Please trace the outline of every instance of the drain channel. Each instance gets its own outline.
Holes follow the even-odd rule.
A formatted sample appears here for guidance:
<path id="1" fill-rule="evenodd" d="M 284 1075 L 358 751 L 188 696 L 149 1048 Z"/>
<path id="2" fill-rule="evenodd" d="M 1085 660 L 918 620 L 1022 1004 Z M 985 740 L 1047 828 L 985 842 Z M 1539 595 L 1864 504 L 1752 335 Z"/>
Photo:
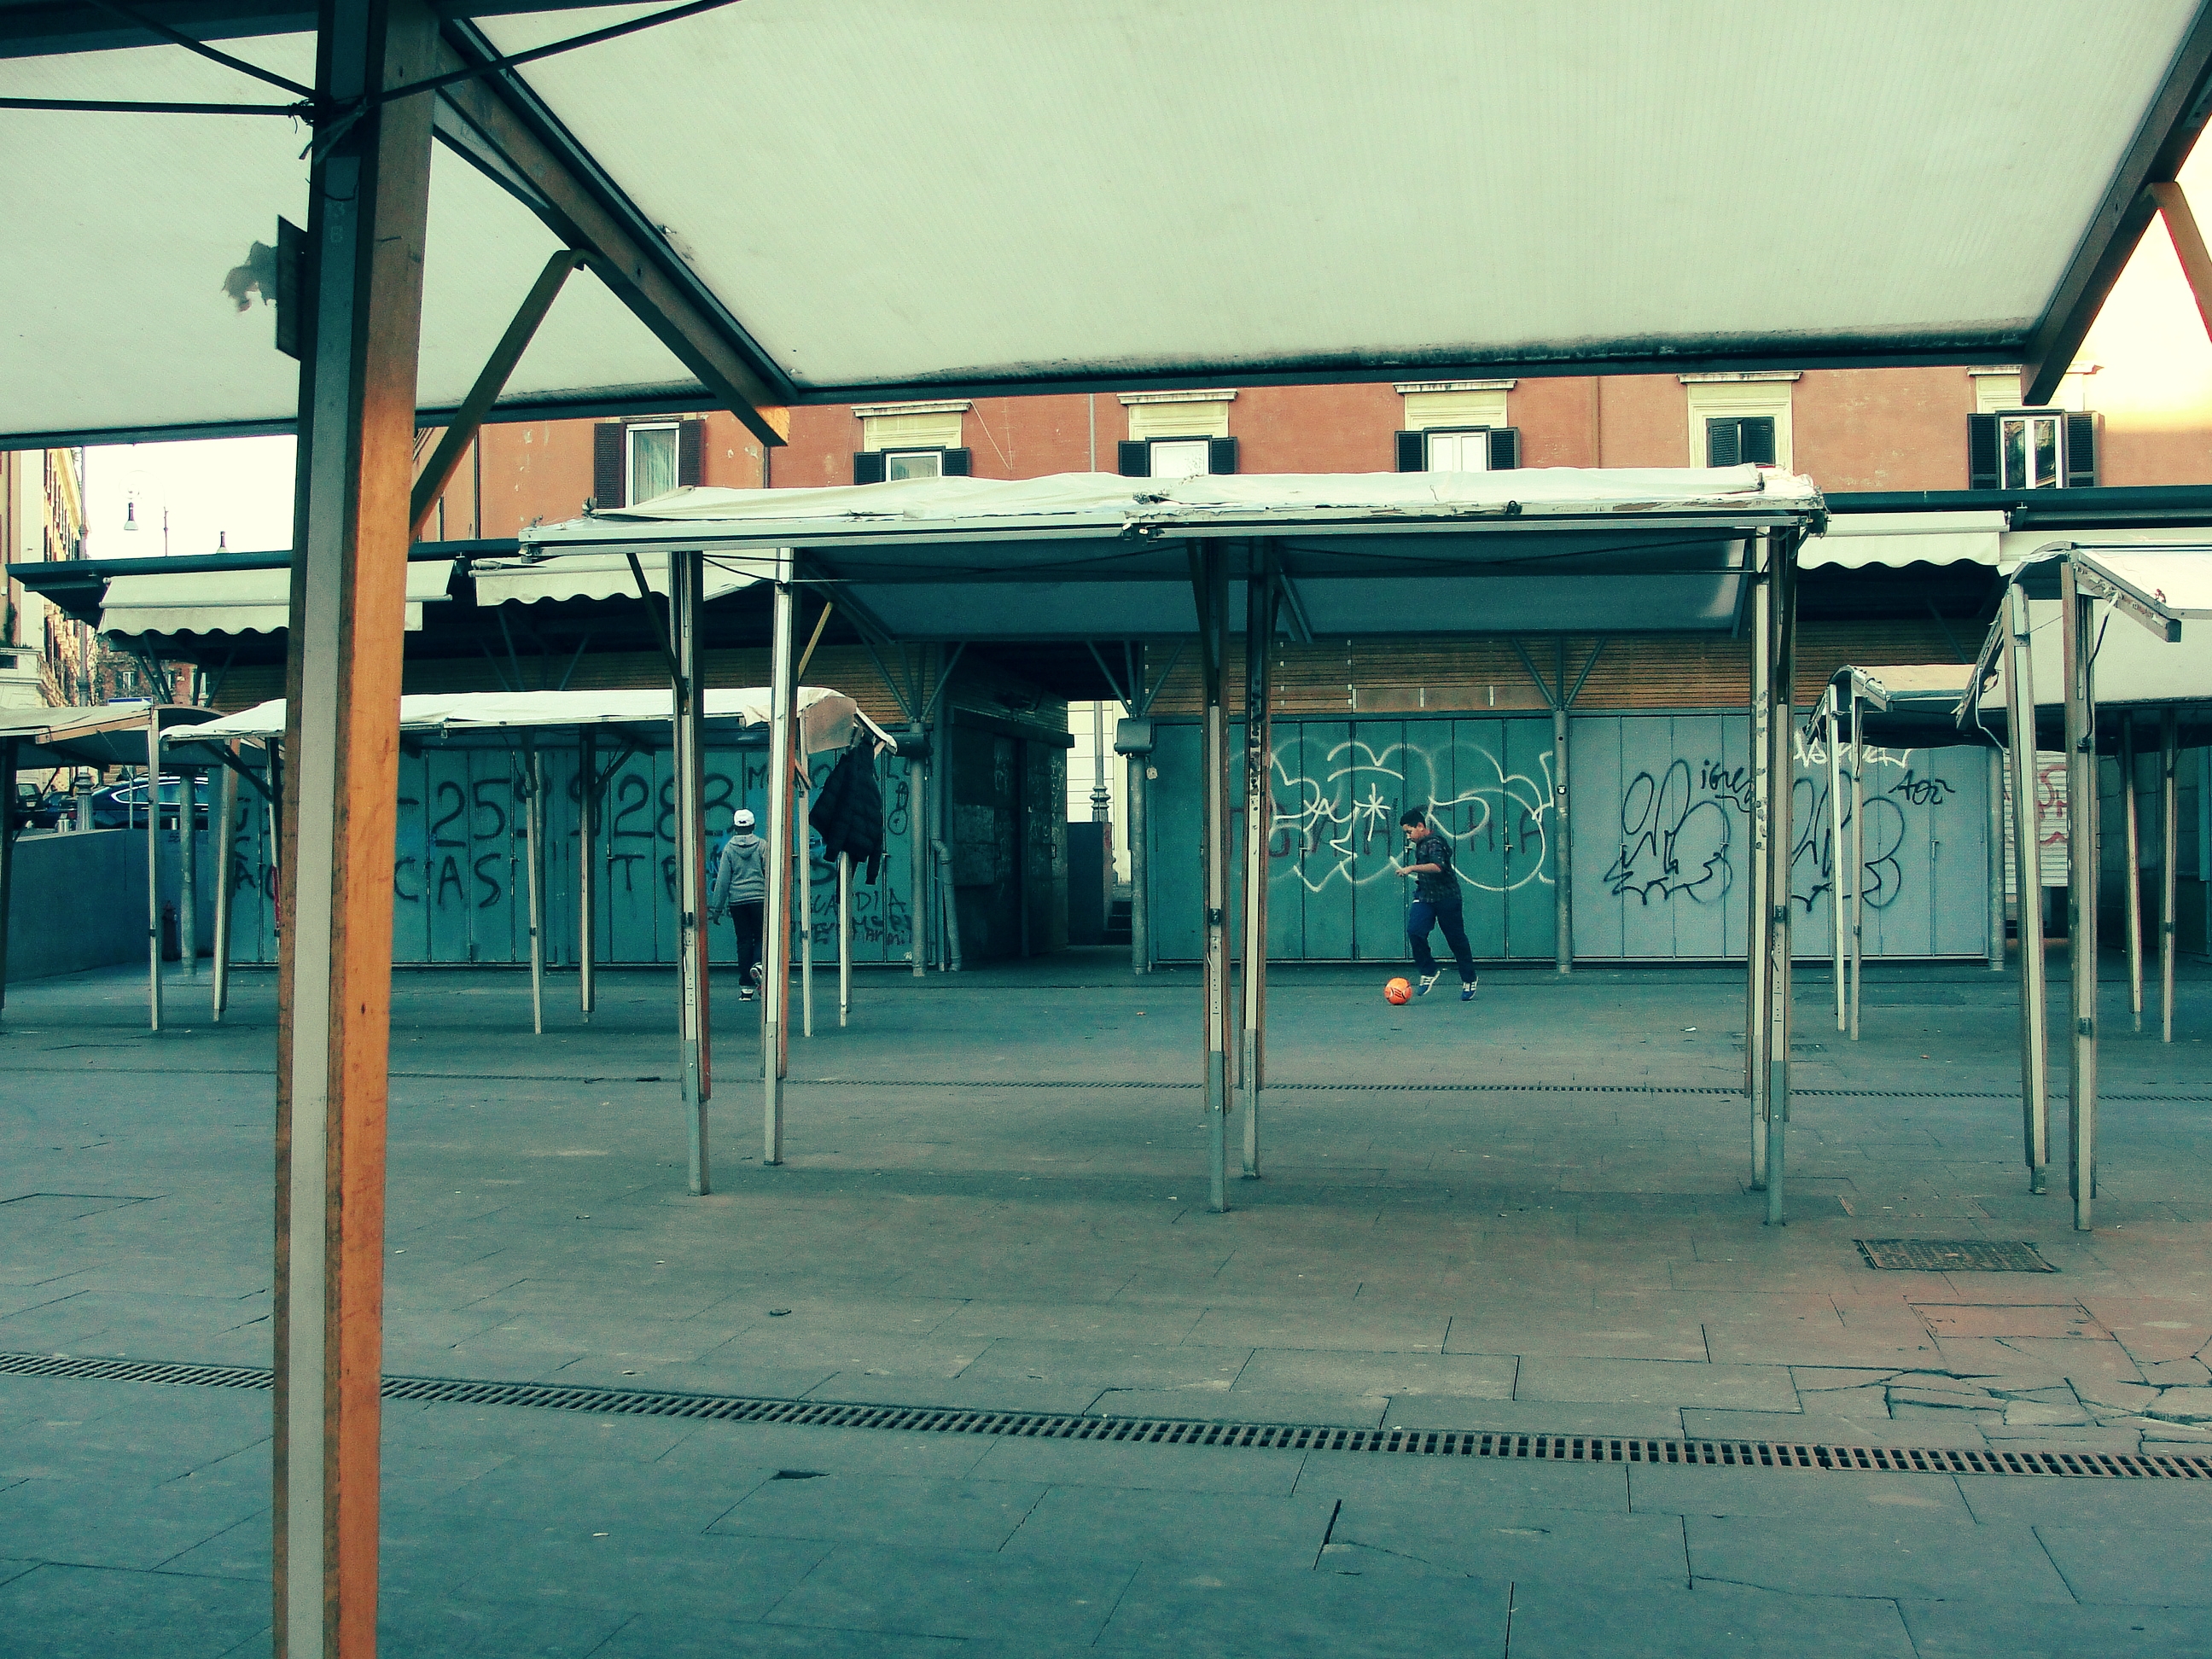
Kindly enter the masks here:
<path id="1" fill-rule="evenodd" d="M 2212 1480 L 2212 1454 L 2131 1454 L 2083 1449 L 1987 1449 L 1836 1445 L 1762 1441 L 1659 1438 L 1210 1421 L 827 1402 L 387 1375 L 380 1391 L 385 1400 L 528 1407 L 585 1413 L 848 1429 L 1238 1449 L 1790 1470 Z M 265 1390 L 274 1386 L 269 1369 L 0 1353 L 0 1375 Z"/>

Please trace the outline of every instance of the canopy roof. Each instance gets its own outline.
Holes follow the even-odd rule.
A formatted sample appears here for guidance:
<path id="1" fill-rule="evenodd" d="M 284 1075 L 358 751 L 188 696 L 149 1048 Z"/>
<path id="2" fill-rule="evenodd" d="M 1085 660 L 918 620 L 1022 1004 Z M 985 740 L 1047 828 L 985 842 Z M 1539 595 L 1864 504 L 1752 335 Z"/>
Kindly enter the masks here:
<path id="1" fill-rule="evenodd" d="M 109 582 L 100 607 L 99 629 L 123 635 L 275 634 L 288 629 L 289 618 L 290 569 L 276 568 L 121 575 Z M 454 562 L 410 562 L 406 573 L 406 630 L 421 630 L 425 603 L 445 601 Z"/>
<path id="2" fill-rule="evenodd" d="M 1977 728 L 1960 729 L 1954 718 L 1973 672 L 1970 664 L 1948 663 L 1923 665 L 1844 665 L 1832 678 L 1844 720 L 1850 719 L 1850 696 L 1855 689 L 1859 696 L 1858 716 L 1862 731 L 1869 739 L 1898 750 L 1984 745 L 1989 738 Z M 1809 732 L 1819 721 L 1818 707 L 1805 726 Z"/>
<path id="3" fill-rule="evenodd" d="M 98 767 L 147 765 L 146 735 L 150 713 L 164 735 L 213 721 L 216 711 L 188 705 L 155 705 L 137 699 L 94 707 L 0 708 L 0 738 L 35 744 L 38 752 L 25 751 L 21 763 L 33 766 L 73 763 Z"/>
<path id="4" fill-rule="evenodd" d="M 605 730 L 617 741 L 644 750 L 667 748 L 672 713 L 671 696 L 665 691 L 617 690 L 404 696 L 399 702 L 402 742 L 420 746 L 511 748 L 543 733 Z M 841 751 L 863 732 L 879 744 L 896 748 L 896 742 L 846 695 L 827 688 L 801 687 L 799 695 L 800 732 L 807 754 Z M 708 689 L 703 696 L 708 746 L 726 746 L 756 728 L 765 728 L 772 706 L 768 688 Z M 193 734 L 202 741 L 283 738 L 287 703 L 277 698 L 210 722 Z"/>
<path id="5" fill-rule="evenodd" d="M 2065 685 L 2058 567 L 2063 560 L 2074 563 L 2081 592 L 2100 599 L 2103 614 L 2093 658 L 2093 695 L 2098 710 L 2172 707 L 2183 710 L 2186 742 L 2212 740 L 2212 542 L 2202 545 L 2151 548 L 2057 544 L 2021 565 L 2010 579 L 2030 594 L 2030 647 L 2039 743 L 2061 743 Z M 1971 690 L 1960 710 L 1959 721 L 2001 733 L 2008 705 L 2002 649 L 2008 618 L 2001 608 L 1981 648 Z"/>
<path id="6" fill-rule="evenodd" d="M 2212 31 L 2196 0 L 1974 0 L 1911 8 L 1834 0 L 1752 9 L 1707 1 L 1669 9 L 1665 28 L 1611 27 L 1581 8 L 1335 7 L 1107 0 L 1073 10 L 1001 0 L 837 6 L 746 0 L 447 88 L 438 100 L 419 394 L 428 410 L 456 404 L 548 255 L 572 245 L 588 253 L 508 385 L 506 412 L 856 400 L 979 392 L 1391 377 L 1449 370 L 1725 369 L 1917 362 L 2026 361 L 2031 383 L 2061 372 L 2149 216 L 2143 183 L 2172 177 L 2197 131 Z M 70 233 L 13 240 L 0 269 L 6 441 L 286 424 L 296 370 L 271 349 L 266 309 L 235 310 L 221 289 L 281 216 L 305 222 L 304 132 L 283 118 L 0 110 L 16 220 Z M 88 0 L 14 0 L 0 8 L 11 96 L 286 106 L 289 95 L 169 44 Z M 313 82 L 313 13 L 293 0 L 143 0 L 145 8 L 298 82 Z M 443 64 L 465 68 L 655 9 L 464 3 L 445 9 Z"/>
<path id="7" fill-rule="evenodd" d="M 781 547 L 799 550 L 805 575 L 894 640 L 1114 638 L 1190 633 L 1197 628 L 1186 543 L 1204 538 L 1225 543 L 1231 570 L 1231 616 L 1243 616 L 1242 583 L 1262 541 L 1274 547 L 1285 580 L 1287 627 L 1304 637 L 1467 631 L 1728 631 L 1736 624 L 1748 533 L 1762 528 L 1796 532 L 1818 520 L 1820 498 L 1808 480 L 1748 465 L 1729 469 L 1539 469 L 1496 472 L 1203 477 L 1165 482 L 1078 473 L 1010 482 L 951 477 L 823 489 L 677 491 L 648 504 L 525 532 L 524 546 L 546 555 L 573 547 L 668 552 L 705 549 L 710 567 L 761 574 Z"/>

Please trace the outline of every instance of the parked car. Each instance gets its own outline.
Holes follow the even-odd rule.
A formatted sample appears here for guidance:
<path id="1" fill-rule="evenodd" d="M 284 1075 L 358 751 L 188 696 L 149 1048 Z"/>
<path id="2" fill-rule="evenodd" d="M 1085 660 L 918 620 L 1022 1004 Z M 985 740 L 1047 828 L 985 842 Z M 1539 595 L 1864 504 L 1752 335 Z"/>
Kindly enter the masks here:
<path id="1" fill-rule="evenodd" d="M 41 791 L 37 785 L 19 780 L 13 812 L 13 824 L 17 830 L 27 829 L 54 830 L 74 812 L 74 798 L 65 791 Z"/>
<path id="2" fill-rule="evenodd" d="M 101 829 L 143 827 L 146 821 L 148 795 L 143 778 L 105 786 L 92 793 L 93 826 Z M 163 826 L 173 828 L 178 821 L 182 779 L 165 775 L 160 781 L 160 807 Z M 194 780 L 195 828 L 203 829 L 209 827 L 210 790 L 208 780 L 204 777 Z"/>

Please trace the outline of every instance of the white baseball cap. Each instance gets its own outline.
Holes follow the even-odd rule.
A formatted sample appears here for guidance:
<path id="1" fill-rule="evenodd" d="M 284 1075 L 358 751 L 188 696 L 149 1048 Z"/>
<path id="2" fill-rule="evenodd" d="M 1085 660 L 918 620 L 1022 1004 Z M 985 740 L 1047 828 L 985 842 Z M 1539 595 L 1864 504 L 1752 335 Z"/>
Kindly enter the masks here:
<path id="1" fill-rule="evenodd" d="M 750 809 L 741 809 L 736 811 L 733 817 L 733 828 L 739 830 L 750 830 L 755 826 L 755 815 Z"/>

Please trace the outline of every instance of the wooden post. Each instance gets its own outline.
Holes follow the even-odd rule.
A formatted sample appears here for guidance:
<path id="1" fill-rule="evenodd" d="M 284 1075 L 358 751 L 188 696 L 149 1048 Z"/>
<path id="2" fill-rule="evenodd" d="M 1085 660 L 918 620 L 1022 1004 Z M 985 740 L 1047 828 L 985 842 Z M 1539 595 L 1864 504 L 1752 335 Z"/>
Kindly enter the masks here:
<path id="1" fill-rule="evenodd" d="M 283 775 L 274 1356 L 274 1653 L 277 1659 L 369 1659 L 374 1651 L 378 1581 L 380 1415 L 386 1127 L 398 719 L 418 343 L 432 130 L 429 96 L 375 104 L 378 92 L 422 78 L 435 67 L 439 23 L 423 0 L 324 0 L 316 68 L 318 102 L 360 111 L 317 152 L 309 173 L 306 270 L 301 286 L 301 362 Z"/>

